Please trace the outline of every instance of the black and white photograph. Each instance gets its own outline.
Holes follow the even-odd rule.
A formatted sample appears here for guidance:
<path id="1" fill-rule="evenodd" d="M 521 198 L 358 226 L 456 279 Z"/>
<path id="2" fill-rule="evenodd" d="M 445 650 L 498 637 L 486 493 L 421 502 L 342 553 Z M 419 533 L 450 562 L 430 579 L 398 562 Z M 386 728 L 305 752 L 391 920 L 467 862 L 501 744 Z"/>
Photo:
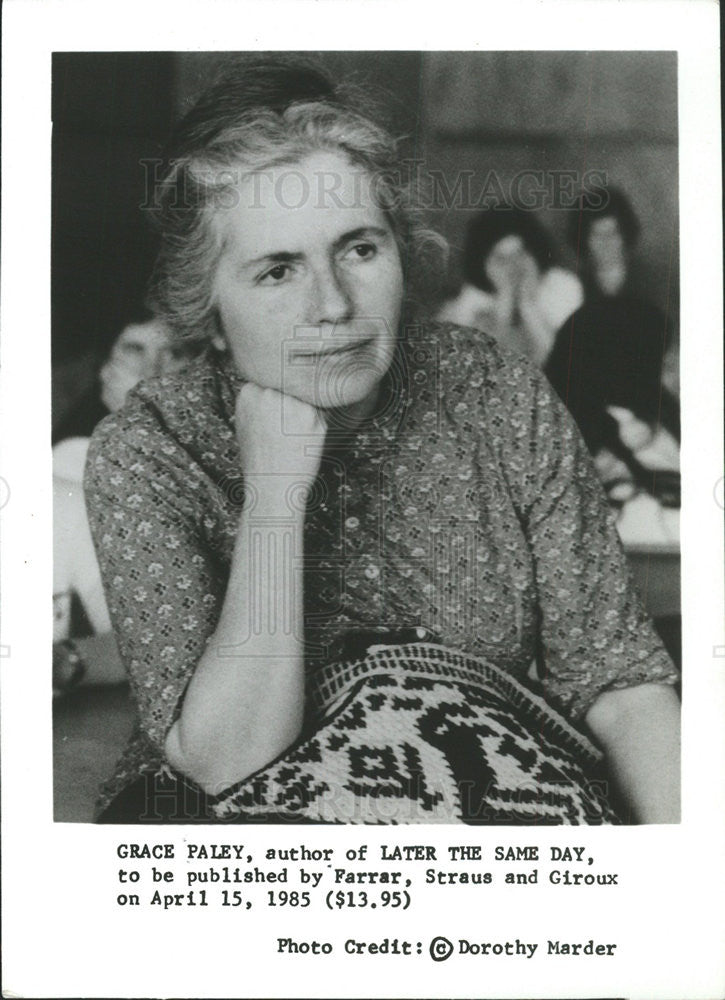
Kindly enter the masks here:
<path id="1" fill-rule="evenodd" d="M 14 443 L 2 473 L 3 613 L 4 853 L 24 925 L 48 893 L 80 918 L 95 955 L 50 975 L 20 965 L 20 931 L 11 931 L 9 996 L 714 996 L 725 980 L 721 918 L 706 917 L 723 877 L 723 825 L 722 432 L 713 422 L 722 392 L 719 179 L 715 41 L 703 43 L 710 5 L 696 0 L 692 44 L 676 32 L 686 4 L 649 4 L 663 16 L 654 40 L 642 4 L 631 3 L 633 38 L 623 39 L 626 3 L 515 5 L 484 47 L 448 33 L 396 30 L 383 48 L 371 27 L 391 8 L 354 1 L 367 29 L 314 31 L 332 5 L 278 5 L 310 14 L 275 34 L 272 6 L 219 4 L 217 13 L 246 10 L 259 34 L 190 22 L 167 37 L 152 16 L 149 36 L 94 23 L 82 45 L 57 26 L 44 39 L 35 161 L 17 156 L 19 98 L 5 89 L 5 198 L 45 177 L 43 197 L 11 206 L 12 236 L 25 260 L 25 291 L 4 275 L 3 379 L 23 371 L 24 392 L 3 409 L 5 437 L 15 440 L 35 399 L 24 460 Z M 195 941 L 204 965 L 234 948 L 250 979 L 165 970 L 153 957 L 157 947 Z M 102 924 L 141 947 L 140 970 L 106 971 L 119 945 L 98 936 Z M 709 957 L 700 984 L 673 944 L 688 937 Z M 567 26 L 565 11 L 577 9 L 592 34 Z M 36 226 L 35 258 L 19 248 Z M 514 8 L 533 17 L 518 31 Z"/>
<path id="2" fill-rule="evenodd" d="M 95 816 L 102 822 L 226 822 L 554 824 L 679 821 L 679 504 L 677 64 L 676 52 L 337 53 L 70 53 L 53 57 L 53 345 L 58 344 L 54 470 L 56 815 L 73 820 L 91 745 L 99 766 L 130 715 L 134 736 L 102 791 Z M 398 114 L 387 129 L 374 112 Z"/>

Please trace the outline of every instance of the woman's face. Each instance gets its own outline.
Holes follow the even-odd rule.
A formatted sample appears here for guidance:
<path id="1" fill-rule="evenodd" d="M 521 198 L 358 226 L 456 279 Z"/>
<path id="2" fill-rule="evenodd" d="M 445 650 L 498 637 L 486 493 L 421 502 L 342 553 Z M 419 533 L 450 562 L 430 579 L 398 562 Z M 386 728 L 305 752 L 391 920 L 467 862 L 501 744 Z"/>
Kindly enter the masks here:
<path id="1" fill-rule="evenodd" d="M 491 249 L 484 262 L 484 271 L 486 276 L 497 291 L 516 288 L 527 278 L 532 274 L 536 276 L 539 272 L 534 259 L 528 251 L 522 237 L 517 234 L 510 234 L 499 240 Z"/>
<path id="2" fill-rule="evenodd" d="M 626 262 L 626 245 L 617 219 L 611 215 L 592 222 L 588 233 L 587 246 L 588 252 L 595 268 L 622 267 Z"/>
<path id="3" fill-rule="evenodd" d="M 293 165 L 279 166 L 245 177 L 235 190 L 234 204 L 218 210 L 214 220 L 224 244 L 212 290 L 224 338 L 241 375 L 262 387 L 272 388 L 322 408 L 351 406 L 372 398 L 393 357 L 403 294 L 403 276 L 398 248 L 387 218 L 372 198 L 372 179 L 339 153 L 320 151 Z"/>

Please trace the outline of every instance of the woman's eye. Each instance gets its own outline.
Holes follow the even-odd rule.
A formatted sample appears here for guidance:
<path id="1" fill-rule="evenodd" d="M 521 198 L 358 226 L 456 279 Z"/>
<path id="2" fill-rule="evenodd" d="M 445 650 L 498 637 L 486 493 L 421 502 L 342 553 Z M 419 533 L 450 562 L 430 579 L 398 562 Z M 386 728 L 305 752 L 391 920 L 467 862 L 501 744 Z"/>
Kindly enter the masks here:
<path id="1" fill-rule="evenodd" d="M 271 284 L 279 283 L 287 277 L 291 267 L 287 264 L 279 264 L 274 266 L 267 271 L 258 279 L 260 283 Z"/>
<path id="2" fill-rule="evenodd" d="M 367 242 L 353 245 L 347 253 L 346 256 L 352 256 L 353 259 L 364 260 L 371 259 L 376 253 L 377 249 L 375 245 Z"/>

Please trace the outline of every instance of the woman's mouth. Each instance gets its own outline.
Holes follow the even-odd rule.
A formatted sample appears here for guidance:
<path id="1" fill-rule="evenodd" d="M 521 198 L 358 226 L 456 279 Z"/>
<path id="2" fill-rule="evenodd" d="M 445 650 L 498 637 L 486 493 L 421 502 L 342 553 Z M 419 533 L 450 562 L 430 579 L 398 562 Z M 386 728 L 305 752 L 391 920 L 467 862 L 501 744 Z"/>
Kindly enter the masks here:
<path id="1" fill-rule="evenodd" d="M 294 358 L 298 359 L 305 359 L 320 360 L 332 357 L 353 353 L 371 344 L 374 338 L 370 337 L 354 342 L 347 342 L 337 345 L 319 349 L 313 349 L 295 352 Z"/>

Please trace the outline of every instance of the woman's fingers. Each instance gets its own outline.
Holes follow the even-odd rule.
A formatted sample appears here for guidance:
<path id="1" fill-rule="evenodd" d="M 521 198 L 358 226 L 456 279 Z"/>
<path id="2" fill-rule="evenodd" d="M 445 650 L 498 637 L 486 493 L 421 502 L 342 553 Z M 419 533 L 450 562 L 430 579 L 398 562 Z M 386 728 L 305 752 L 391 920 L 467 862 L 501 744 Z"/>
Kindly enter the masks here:
<path id="1" fill-rule="evenodd" d="M 326 434 L 326 421 L 320 410 L 296 398 L 246 382 L 238 394 L 235 413 L 236 431 L 241 450 L 242 470 L 248 474 L 270 473 L 281 475 L 299 475 L 304 481 L 317 476 Z"/>

